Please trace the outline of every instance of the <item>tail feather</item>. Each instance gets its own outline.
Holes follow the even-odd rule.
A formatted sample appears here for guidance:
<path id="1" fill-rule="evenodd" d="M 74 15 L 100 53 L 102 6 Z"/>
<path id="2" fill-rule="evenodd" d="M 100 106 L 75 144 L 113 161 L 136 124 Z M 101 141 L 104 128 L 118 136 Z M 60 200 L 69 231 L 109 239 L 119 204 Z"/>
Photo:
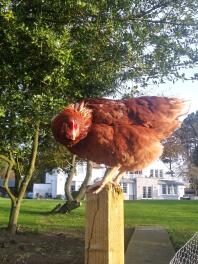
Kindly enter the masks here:
<path id="1" fill-rule="evenodd" d="M 166 112 L 162 113 L 160 117 L 155 125 L 155 127 L 159 134 L 159 138 L 162 139 L 171 135 L 173 131 L 180 127 L 181 123 L 181 117 L 182 117 L 188 113 L 189 109 L 189 102 L 185 100 L 174 98 L 169 98 L 169 99 L 165 108 L 166 110 Z"/>
<path id="2" fill-rule="evenodd" d="M 146 127 L 153 128 L 158 134 L 159 140 L 169 136 L 172 132 L 180 126 L 180 122 L 179 118 L 187 113 L 187 105 L 188 101 L 180 99 L 174 98 L 160 97 L 154 96 L 149 97 L 145 97 L 135 98 L 132 105 L 129 100 L 129 104 L 130 114 L 132 119 Z"/>

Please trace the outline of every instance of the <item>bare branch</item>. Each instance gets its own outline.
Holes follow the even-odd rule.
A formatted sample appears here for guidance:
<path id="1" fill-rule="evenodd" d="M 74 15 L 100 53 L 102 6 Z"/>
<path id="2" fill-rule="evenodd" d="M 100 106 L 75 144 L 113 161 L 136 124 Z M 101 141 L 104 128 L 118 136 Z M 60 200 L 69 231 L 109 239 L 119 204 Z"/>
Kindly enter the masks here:
<path id="1" fill-rule="evenodd" d="M 171 2 L 172 4 L 172 1 L 168 1 L 166 2 L 161 2 L 155 5 L 151 8 L 145 11 L 142 11 L 140 15 L 138 16 L 140 17 L 144 17 L 144 16 L 149 14 L 154 11 L 160 8 L 163 8 L 167 7 Z"/>
<path id="2" fill-rule="evenodd" d="M 16 199 L 15 195 L 12 192 L 9 186 L 9 180 L 13 167 L 15 164 L 15 162 L 11 154 L 11 151 L 10 153 L 10 159 L 3 155 L 0 155 L 0 159 L 1 159 L 8 163 L 8 166 L 5 176 L 2 188 L 4 188 L 11 199 L 13 201 L 17 200 Z"/>
<path id="3" fill-rule="evenodd" d="M 92 176 L 93 162 L 88 160 L 87 162 L 87 166 L 86 175 L 84 180 L 82 184 L 81 185 L 80 189 L 79 189 L 77 197 L 76 196 L 75 200 L 79 201 L 84 197 L 86 190 L 86 188 L 90 181 Z"/>
<path id="4" fill-rule="evenodd" d="M 38 144 L 39 132 L 40 122 L 37 122 L 35 127 L 35 131 L 33 140 L 32 145 L 32 149 L 30 157 L 30 161 L 29 166 L 24 178 L 20 187 L 18 198 L 19 200 L 23 198 L 24 195 L 28 184 L 31 178 L 35 168 L 36 156 L 37 158 Z"/>
<path id="5" fill-rule="evenodd" d="M 76 155 L 73 155 L 72 160 L 72 164 L 69 174 L 68 172 L 68 176 L 66 180 L 65 187 L 65 193 L 67 197 L 68 200 L 70 201 L 74 200 L 72 195 L 71 192 L 71 186 L 72 180 L 75 174 L 76 166 Z"/>
<path id="6" fill-rule="evenodd" d="M 21 179 L 22 175 L 19 162 L 18 159 L 18 157 L 16 163 L 18 172 L 19 172 L 20 177 Z"/>

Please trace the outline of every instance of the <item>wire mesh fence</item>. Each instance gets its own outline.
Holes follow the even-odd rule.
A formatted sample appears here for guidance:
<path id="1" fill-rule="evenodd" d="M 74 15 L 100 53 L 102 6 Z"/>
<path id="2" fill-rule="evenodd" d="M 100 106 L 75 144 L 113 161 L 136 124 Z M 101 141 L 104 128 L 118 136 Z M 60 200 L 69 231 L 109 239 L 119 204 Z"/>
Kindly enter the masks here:
<path id="1" fill-rule="evenodd" d="M 198 264 L 198 232 L 196 232 L 192 238 L 178 251 L 170 262 L 169 264 Z"/>

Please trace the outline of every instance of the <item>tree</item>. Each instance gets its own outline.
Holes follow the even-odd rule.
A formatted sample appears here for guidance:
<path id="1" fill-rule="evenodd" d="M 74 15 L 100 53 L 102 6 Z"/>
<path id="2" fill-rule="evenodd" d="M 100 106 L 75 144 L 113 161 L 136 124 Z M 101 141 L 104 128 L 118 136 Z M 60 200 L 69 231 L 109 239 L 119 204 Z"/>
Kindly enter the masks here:
<path id="1" fill-rule="evenodd" d="M 71 186 L 73 178 L 76 173 L 76 166 L 85 162 L 80 159 L 75 155 L 73 155 L 63 146 L 59 144 L 54 144 L 54 140 L 50 137 L 46 135 L 43 140 L 47 142 L 41 146 L 38 154 L 39 158 L 38 159 L 34 178 L 40 178 L 40 180 L 43 180 L 43 176 L 47 171 L 51 171 L 53 168 L 58 167 L 62 169 L 68 176 L 65 185 L 65 193 L 66 201 L 63 205 L 59 204 L 52 210 L 53 213 L 56 212 L 66 213 L 80 206 L 80 201 L 84 196 L 86 191 L 86 187 L 89 183 L 91 179 L 92 175 L 92 161 L 86 161 L 87 167 L 87 171 L 84 179 L 78 192 L 72 193 L 71 190 Z"/>
<path id="2" fill-rule="evenodd" d="M 54 213 L 67 213 L 79 207 L 80 205 L 80 201 L 84 198 L 86 190 L 87 185 L 89 185 L 92 175 L 93 162 L 88 160 L 87 159 L 86 165 L 87 165 L 85 178 L 84 179 L 78 191 L 74 193 L 71 192 L 71 184 L 74 176 L 76 172 L 76 163 L 77 165 L 76 159 L 76 155 L 73 155 L 72 159 L 72 163 L 70 169 L 68 173 L 68 176 L 66 180 L 65 187 L 66 202 L 63 205 L 59 204 L 53 208 L 51 212 Z"/>
<path id="3" fill-rule="evenodd" d="M 193 152 L 192 157 L 192 161 L 194 165 L 198 167 L 198 146 L 196 146 Z"/>
<path id="4" fill-rule="evenodd" d="M 90 181 L 92 174 L 92 162 L 87 160 L 87 172 L 84 180 L 80 188 L 79 192 L 75 192 L 74 195 L 71 190 L 71 186 L 73 178 L 76 173 L 76 166 L 84 161 L 78 159 L 76 155 L 72 155 L 66 148 L 59 144 L 54 144 L 54 141 L 47 136 L 47 142 L 41 146 L 38 155 L 40 157 L 37 162 L 37 168 L 35 171 L 35 175 L 32 180 L 35 181 L 34 178 L 38 179 L 43 180 L 43 176 L 47 171 L 51 171 L 52 169 L 57 167 L 60 168 L 68 175 L 65 184 L 65 193 L 66 201 L 63 205 L 59 204 L 50 212 L 57 213 L 66 213 L 80 206 L 80 200 L 84 197 L 87 185 Z"/>
<path id="5" fill-rule="evenodd" d="M 189 179 L 191 187 L 194 191 L 196 196 L 198 196 L 198 166 L 193 165 L 195 164 L 190 164 L 189 169 Z"/>
<path id="6" fill-rule="evenodd" d="M 3 162 L 0 158 L 0 178 L 3 178 L 5 175 L 7 169 L 7 165 L 6 167 L 7 163 L 5 162 Z"/>
<path id="7" fill-rule="evenodd" d="M 151 78 L 155 81 L 159 77 L 162 81 L 166 77 L 173 79 L 183 77 L 179 72 L 179 67 L 190 67 L 198 62 L 195 48 L 196 34 L 196 23 L 197 1 L 167 1 L 163 2 L 159 1 L 102 1 L 59 1 L 23 0 L 25 1 L 2 0 L 0 4 L 0 34 L 1 38 L 0 49 L 0 90 L 1 94 L 0 103 L 0 147 L 1 157 L 8 165 L 4 186 L 11 199 L 12 205 L 9 224 L 9 230 L 14 233 L 17 227 L 17 221 L 21 203 L 27 187 L 35 171 L 36 159 L 39 148 L 45 141 L 41 140 L 49 131 L 49 125 L 51 117 L 62 107 L 68 103 L 84 97 L 107 96 L 123 88 L 122 84 L 129 80 L 133 80 L 144 85 L 147 79 Z M 8 187 L 9 174 L 14 170 L 16 178 L 16 193 L 12 192 Z"/>
<path id="8" fill-rule="evenodd" d="M 2 81 L 0 89 L 2 96 L 0 101 L 1 111 L 0 129 L 1 137 L 1 142 L 0 149 L 2 154 L 0 158 L 6 162 L 8 166 L 3 187 L 10 197 L 12 202 L 8 228 L 12 233 L 16 233 L 18 217 L 22 199 L 23 199 L 28 184 L 34 172 L 37 153 L 38 152 L 39 136 L 46 132 L 46 123 L 49 123 L 49 117 L 51 117 L 54 109 L 63 104 L 63 101 L 67 102 L 67 97 L 63 93 L 61 97 L 62 90 L 67 91 L 66 81 L 63 74 L 61 74 L 62 60 L 68 65 L 70 50 L 66 48 L 68 40 L 68 35 L 67 30 L 62 27 L 56 35 L 55 28 L 48 29 L 48 25 L 42 23 L 40 16 L 36 17 L 34 25 L 28 25 L 22 16 L 23 10 L 17 8 L 18 3 L 10 1 L 4 1 L 1 5 L 1 14 L 0 12 L 2 41 L 0 50 L 1 56 L 1 66 L 0 74 Z M 8 185 L 9 178 L 12 170 L 14 170 L 16 179 L 16 185 L 15 192 L 12 192 Z M 64 44 L 61 50 L 55 46 L 57 41 L 62 41 Z M 55 83 L 57 84 L 55 89 L 51 89 Z M 41 49 L 42 44 L 46 47 Z M 50 77 L 51 81 L 46 80 Z M 59 86 L 63 85 L 64 89 Z"/>
<path id="9" fill-rule="evenodd" d="M 192 189 L 195 191 L 195 195 L 198 196 L 198 147 L 197 145 L 193 151 L 192 156 L 192 161 L 189 166 L 189 177 Z M 198 126 L 198 123 L 197 124 Z"/>
<path id="10" fill-rule="evenodd" d="M 179 174 L 180 174 L 184 171 L 182 170 L 181 169 L 181 163 L 184 158 L 185 149 L 184 148 L 178 135 L 176 130 L 171 137 L 167 139 L 165 139 L 162 143 L 164 148 L 163 149 L 163 153 L 161 157 L 162 161 L 168 164 L 169 166 L 169 171 L 172 176 L 175 171 Z"/>
<path id="11" fill-rule="evenodd" d="M 197 183 L 198 164 L 197 159 L 198 139 L 198 112 L 194 113 L 191 113 L 184 119 L 180 129 L 177 132 L 177 133 L 184 148 L 183 158 L 187 167 L 187 175 L 189 179 L 192 189 L 194 189 L 196 194 L 197 192 L 197 187 L 198 181 Z"/>
<path id="12" fill-rule="evenodd" d="M 178 132 L 180 138 L 186 150 L 189 161 L 192 157 L 193 152 L 198 145 L 198 111 L 195 113 L 191 113 L 184 119 L 181 127 Z"/>

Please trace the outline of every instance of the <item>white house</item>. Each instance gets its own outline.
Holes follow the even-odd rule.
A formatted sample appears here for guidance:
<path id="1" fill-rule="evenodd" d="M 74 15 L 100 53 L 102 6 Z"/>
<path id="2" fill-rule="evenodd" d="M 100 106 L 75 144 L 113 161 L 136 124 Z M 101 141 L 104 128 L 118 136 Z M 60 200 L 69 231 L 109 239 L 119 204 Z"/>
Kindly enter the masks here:
<path id="1" fill-rule="evenodd" d="M 161 160 L 157 160 L 145 169 L 140 171 L 132 172 L 127 172 L 121 181 L 121 185 L 123 189 L 124 195 L 125 200 L 156 199 L 179 199 L 184 196 L 185 183 L 182 177 L 171 176 L 167 167 Z M 50 197 L 54 198 L 58 195 L 64 196 L 64 187 L 67 176 L 62 169 L 58 168 L 53 170 L 51 174 L 49 173 L 46 174 L 46 179 L 44 184 L 34 184 L 33 191 L 33 197 Z M 79 164 L 77 167 L 77 172 L 73 179 L 71 187 L 72 191 L 77 191 L 80 187 L 83 181 L 86 174 L 86 168 L 85 164 Z M 103 166 L 95 165 L 92 172 L 92 183 L 102 177 L 103 177 L 106 168 Z"/>
<path id="2" fill-rule="evenodd" d="M 183 178 L 175 176 L 171 176 L 167 167 L 161 160 L 157 160 L 151 164 L 143 170 L 134 172 L 127 172 L 125 177 L 122 179 L 121 184 L 123 186 L 123 190 L 126 200 L 154 199 L 179 199 L 184 196 L 185 183 Z"/>
<path id="3" fill-rule="evenodd" d="M 65 193 L 64 188 L 67 176 L 63 170 L 59 168 L 55 168 L 57 169 L 53 169 L 51 173 L 46 173 L 45 182 L 46 183 L 34 184 L 33 187 L 33 196 L 34 198 L 41 197 L 45 197 L 45 198 L 49 197 L 56 198 L 57 196 L 61 196 L 64 197 Z M 71 187 L 72 192 L 73 191 L 78 191 L 85 177 L 86 173 L 86 166 L 83 164 L 79 164 L 76 170 L 76 174 L 74 175 Z M 93 176 L 91 182 L 92 183 L 103 176 L 106 169 L 105 166 L 95 166 L 92 172 Z"/>
<path id="4" fill-rule="evenodd" d="M 37 198 L 41 197 L 45 198 L 52 197 L 52 186 L 51 182 L 50 184 L 46 183 L 44 184 L 40 183 L 42 184 L 34 184 L 33 187 L 33 198 Z"/>
<path id="5" fill-rule="evenodd" d="M 79 190 L 80 187 L 85 177 L 86 173 L 86 165 L 84 164 L 79 164 L 77 167 L 75 176 L 74 177 L 72 183 L 72 190 Z M 96 165 L 93 166 L 92 174 L 92 178 L 90 184 L 91 184 L 95 181 L 96 181 L 101 178 L 102 178 L 105 172 L 106 168 L 104 165 L 100 165 L 100 166 L 96 164 Z"/>
<path id="6" fill-rule="evenodd" d="M 43 197 L 47 198 L 49 197 L 56 198 L 58 195 L 63 196 L 65 195 L 64 188 L 65 183 L 67 176 L 62 169 L 58 168 L 57 169 L 53 169 L 51 173 L 46 173 L 45 179 L 45 183 L 41 184 L 34 184 L 33 187 L 33 196 L 34 198 Z"/>

